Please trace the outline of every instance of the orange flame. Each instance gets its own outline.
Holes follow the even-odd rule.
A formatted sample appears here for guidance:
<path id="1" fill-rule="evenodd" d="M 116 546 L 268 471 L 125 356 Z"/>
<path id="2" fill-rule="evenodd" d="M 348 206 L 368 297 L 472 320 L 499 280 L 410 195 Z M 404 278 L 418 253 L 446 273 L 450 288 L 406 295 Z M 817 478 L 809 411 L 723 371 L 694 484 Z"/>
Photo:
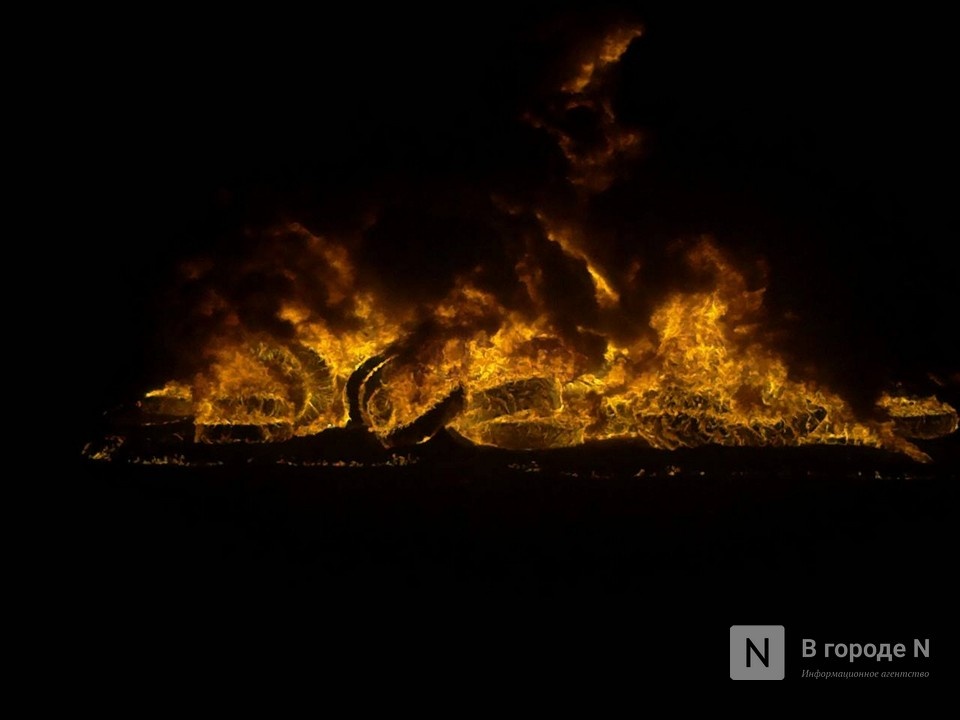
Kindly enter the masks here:
<path id="1" fill-rule="evenodd" d="M 599 357 L 583 351 L 544 312 L 532 318 L 503 306 L 494 295 L 475 286 L 470 277 L 461 277 L 447 296 L 433 308 L 424 333 L 424 317 L 394 312 L 373 291 L 354 293 L 353 314 L 364 323 L 354 330 L 334 332 L 306 309 L 285 305 L 279 313 L 294 329 L 293 337 L 284 341 L 253 335 L 214 340 L 209 367 L 189 387 L 177 382 L 148 394 L 148 400 L 165 402 L 165 412 L 194 415 L 198 441 L 278 440 L 347 425 L 351 418 L 347 386 L 355 376 L 358 386 L 355 401 L 362 421 L 388 445 L 400 437 L 416 442 L 445 426 L 476 443 L 515 448 L 549 448 L 613 438 L 634 438 L 649 446 L 668 449 L 705 444 L 748 445 L 858 444 L 901 451 L 922 460 L 925 456 L 886 423 L 858 421 L 844 399 L 829 390 L 791 378 L 784 360 L 752 338 L 764 290 L 749 290 L 744 279 L 711 241 L 704 239 L 688 253 L 688 264 L 711 271 L 716 283 L 710 290 L 669 295 L 644 324 L 635 324 L 632 341 L 618 342 L 595 329 L 580 328 L 602 343 Z M 900 416 L 950 415 L 953 409 L 932 399 L 924 404 L 886 398 L 882 403 Z M 347 256 L 318 239 L 310 243 L 343 268 L 350 266 Z M 439 422 L 403 433 L 432 412 L 438 413 Z M 531 303 L 537 306 L 536 279 L 527 271 Z M 291 232 L 308 233 L 296 225 Z"/>
<path id="2" fill-rule="evenodd" d="M 273 317 L 285 332 L 250 331 L 225 299 L 211 292 L 202 305 L 208 314 L 223 316 L 222 330 L 207 346 L 208 366 L 190 382 L 171 383 L 144 399 L 155 412 L 194 417 L 197 441 L 279 440 L 362 422 L 387 445 L 422 441 L 443 426 L 476 443 L 513 448 L 560 447 L 613 438 L 632 438 L 654 448 L 706 445 L 858 444 L 904 452 L 921 461 L 928 458 L 904 437 L 928 437 L 956 430 L 956 411 L 932 398 L 922 402 L 885 396 L 880 404 L 890 417 L 886 422 L 858 420 L 839 394 L 792 377 L 783 359 L 760 342 L 756 332 L 764 290 L 753 288 L 710 239 L 703 239 L 686 254 L 689 268 L 712 279 L 712 286 L 667 295 L 647 318 L 628 312 L 622 294 L 643 278 L 639 258 L 613 273 L 593 260 L 582 228 L 539 209 L 510 207 L 507 214 L 535 217 L 550 249 L 593 289 L 591 313 L 572 323 L 551 308 L 545 268 L 531 249 L 518 251 L 513 268 L 517 297 L 508 303 L 481 283 L 482 266 L 460 274 L 442 300 L 424 305 L 397 302 L 362 280 L 353 260 L 352 241 L 322 237 L 295 223 L 276 230 L 269 241 L 286 243 L 307 259 L 308 272 L 293 273 L 280 252 L 258 257 L 294 288 L 277 302 Z M 640 27 L 618 28 L 589 48 L 574 76 L 561 86 L 554 112 L 582 111 L 591 114 L 602 141 L 583 146 L 551 115 L 527 119 L 553 136 L 569 162 L 569 180 L 581 198 L 607 187 L 615 179 L 617 162 L 638 148 L 639 134 L 619 127 L 604 92 L 606 74 L 641 33 Z"/>

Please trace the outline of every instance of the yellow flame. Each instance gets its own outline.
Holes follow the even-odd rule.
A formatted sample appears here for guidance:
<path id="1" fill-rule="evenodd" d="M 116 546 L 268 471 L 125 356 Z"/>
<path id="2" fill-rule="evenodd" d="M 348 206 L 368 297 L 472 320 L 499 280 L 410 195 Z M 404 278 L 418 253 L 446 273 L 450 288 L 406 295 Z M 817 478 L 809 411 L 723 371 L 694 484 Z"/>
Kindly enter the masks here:
<path id="1" fill-rule="evenodd" d="M 583 250 L 579 248 L 572 238 L 570 233 L 564 231 L 554 223 L 550 223 L 543 214 L 537 214 L 538 218 L 545 227 L 547 239 L 557 243 L 565 253 L 584 262 L 588 273 L 593 283 L 596 300 L 601 307 L 608 308 L 615 307 L 620 301 L 620 296 L 613 288 L 610 282 L 598 268 L 588 254 Z"/>
<path id="2" fill-rule="evenodd" d="M 668 295 L 652 314 L 646 327 L 639 323 L 630 342 L 616 341 L 596 329 L 579 328 L 603 343 L 602 358 L 579 350 L 568 332 L 554 326 L 545 307 L 534 316 L 505 308 L 493 294 L 477 287 L 471 275 L 460 279 L 444 299 L 428 310 L 430 332 L 417 334 L 425 317 L 395 312 L 371 290 L 350 293 L 356 324 L 334 329 L 305 307 L 285 303 L 278 315 L 293 327 L 293 337 L 283 341 L 260 334 L 213 343 L 209 367 L 189 385 L 173 382 L 146 395 L 145 402 L 162 403 L 166 413 L 194 416 L 198 440 L 212 442 L 240 439 L 265 441 L 312 434 L 348 424 L 350 402 L 359 403 L 362 417 L 371 430 L 384 439 L 413 424 L 459 392 L 461 399 L 441 422 L 476 443 L 523 449 L 568 446 L 591 440 L 634 438 L 658 449 L 702 445 L 798 445 L 818 443 L 846 443 L 890 448 L 923 460 L 924 455 L 896 433 L 891 423 L 859 421 L 837 393 L 791 377 L 782 358 L 753 340 L 754 316 L 762 304 L 762 290 L 749 290 L 745 280 L 713 243 L 705 239 L 687 254 L 690 265 L 713 273 L 714 289 Z M 892 417 L 948 415 L 953 409 L 933 398 L 911 401 L 885 395 L 880 402 Z M 594 270 L 598 305 L 618 302 L 618 296 Z M 531 301 L 538 304 L 536 268 L 529 257 L 524 265 Z M 559 232 L 552 237 L 567 253 L 591 265 L 570 239 Z M 349 254 L 333 251 L 325 240 L 322 257 L 346 269 Z M 361 366 L 355 400 L 347 398 L 347 384 Z M 426 438 L 438 427 L 431 427 L 415 440 Z"/>
<path id="3" fill-rule="evenodd" d="M 348 242 L 315 235 L 297 223 L 277 229 L 272 238 L 282 250 L 288 241 L 309 260 L 306 277 L 285 267 L 282 252 L 257 258 L 294 286 L 306 283 L 310 291 L 284 295 L 275 317 L 286 333 L 248 332 L 228 301 L 211 291 L 202 301 L 202 312 L 223 318 L 222 333 L 204 349 L 209 365 L 191 381 L 170 383 L 144 397 L 144 408 L 157 414 L 194 417 L 198 442 L 281 440 L 361 421 L 390 446 L 398 433 L 415 443 L 444 426 L 477 443 L 514 448 L 560 447 L 613 438 L 633 438 L 657 449 L 702 445 L 788 445 L 848 443 L 899 450 L 921 461 L 927 457 L 903 437 L 929 437 L 956 429 L 956 411 L 933 398 L 914 400 L 884 395 L 879 404 L 889 415 L 887 422 L 859 420 L 837 393 L 792 376 L 782 358 L 755 339 L 764 290 L 749 289 L 744 277 L 710 240 L 703 240 L 687 254 L 690 267 L 713 280 L 713 286 L 666 296 L 648 318 L 631 317 L 623 308 L 621 292 L 640 283 L 642 264 L 635 258 L 623 268 L 606 267 L 584 249 L 591 245 L 576 225 L 495 197 L 494 204 L 509 215 L 529 214 L 538 220 L 546 236 L 592 284 L 597 317 L 572 327 L 548 307 L 546 271 L 529 248 L 513 257 L 518 298 L 499 298 L 478 281 L 482 267 L 457 277 L 446 297 L 425 307 L 392 303 L 359 279 Z M 620 127 L 603 92 L 605 74 L 643 30 L 631 26 L 618 28 L 587 49 L 574 76 L 562 86 L 557 112 L 584 111 L 593 119 L 602 141 L 581 147 L 556 117 L 526 118 L 552 135 L 569 161 L 569 178 L 581 198 L 610 186 L 617 161 L 639 147 L 640 135 Z M 195 263 L 186 270 L 190 277 L 202 277 L 205 267 Z"/>

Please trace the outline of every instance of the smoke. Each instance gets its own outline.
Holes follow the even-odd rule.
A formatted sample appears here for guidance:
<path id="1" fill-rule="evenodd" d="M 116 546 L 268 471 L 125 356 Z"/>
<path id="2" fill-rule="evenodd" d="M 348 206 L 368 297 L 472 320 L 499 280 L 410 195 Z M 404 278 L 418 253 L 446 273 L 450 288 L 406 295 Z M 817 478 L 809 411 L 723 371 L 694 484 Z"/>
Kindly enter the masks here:
<path id="1" fill-rule="evenodd" d="M 508 120 L 492 114 L 491 142 L 455 137 L 451 159 L 425 152 L 421 171 L 365 177 L 354 171 L 326 181 L 319 195 L 304 190 L 265 199 L 272 212 L 251 214 L 243 232 L 212 255 L 186 264 L 177 294 L 180 338 L 203 387 L 214 387 L 228 375 L 224 358 L 239 345 L 308 347 L 320 360 L 305 359 L 299 348 L 286 363 L 322 364 L 326 371 L 311 370 L 312 383 L 351 391 L 366 407 L 366 423 L 386 433 L 409 425 L 433 408 L 447 420 L 469 403 L 471 387 L 480 397 L 499 382 L 522 393 L 513 370 L 557 376 L 563 381 L 609 372 L 619 361 L 631 377 L 662 370 L 667 305 L 676 313 L 714 313 L 701 300 L 719 291 L 730 337 L 710 340 L 726 353 L 768 347 L 787 357 L 795 379 L 840 380 L 861 411 L 876 399 L 879 373 L 833 373 L 817 349 L 814 324 L 789 325 L 790 305 L 775 301 L 773 314 L 764 310 L 764 288 L 777 276 L 764 261 L 756 235 L 776 227 L 757 212 L 758 226 L 745 236 L 724 205 L 726 196 L 672 169 L 676 157 L 659 152 L 656 132 L 636 119 L 644 116 L 622 98 L 621 85 L 643 55 L 647 36 L 642 25 L 621 20 L 592 27 L 561 23 L 539 31 L 543 51 L 526 66 L 540 70 L 537 80 L 523 79 L 525 95 Z M 463 107 L 426 112 L 444 118 L 459 117 Z M 425 145 L 413 141 L 400 152 L 407 154 Z M 620 118 L 622 105 L 632 112 L 633 122 Z M 405 157 L 402 167 L 415 166 L 418 158 Z"/>
<path id="2" fill-rule="evenodd" d="M 563 348 L 564 363 L 578 373 L 598 371 L 612 340 L 622 344 L 657 341 L 649 322 L 654 309 L 673 292 L 694 292 L 716 285 L 716 274 L 690 264 L 687 255 L 700 236 L 661 238 L 628 233 L 634 213 L 644 205 L 617 196 L 642 158 L 644 139 L 641 129 L 618 122 L 614 109 L 620 60 L 644 37 L 640 23 L 619 21 L 585 29 L 582 24 L 560 23 L 538 31 L 544 47 L 540 78 L 529 85 L 524 107 L 514 114 L 507 144 L 512 157 L 498 167 L 485 166 L 478 172 L 435 172 L 409 177 L 351 181 L 326 197 L 267 198 L 277 209 L 218 247 L 217 255 L 192 260 L 184 266 L 174 312 L 188 372 L 204 374 L 225 347 L 267 339 L 278 344 L 314 341 L 323 334 L 372 349 L 370 356 L 355 356 L 343 347 L 335 353 L 342 374 L 380 354 L 398 358 L 387 373 L 416 372 L 423 382 L 424 367 L 442 366 L 446 343 L 482 332 L 491 337 L 512 323 L 524 323 Z"/>

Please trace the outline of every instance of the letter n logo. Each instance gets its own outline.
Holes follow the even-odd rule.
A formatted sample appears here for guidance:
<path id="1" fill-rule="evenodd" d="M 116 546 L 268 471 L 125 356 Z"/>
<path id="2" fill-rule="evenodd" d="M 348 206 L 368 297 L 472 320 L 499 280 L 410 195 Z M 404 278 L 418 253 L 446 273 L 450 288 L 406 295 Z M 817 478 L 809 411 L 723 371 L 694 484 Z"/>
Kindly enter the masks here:
<path id="1" fill-rule="evenodd" d="M 730 678 L 736 680 L 780 680 L 784 679 L 785 653 L 785 634 L 783 626 L 732 626 L 730 630 Z"/>

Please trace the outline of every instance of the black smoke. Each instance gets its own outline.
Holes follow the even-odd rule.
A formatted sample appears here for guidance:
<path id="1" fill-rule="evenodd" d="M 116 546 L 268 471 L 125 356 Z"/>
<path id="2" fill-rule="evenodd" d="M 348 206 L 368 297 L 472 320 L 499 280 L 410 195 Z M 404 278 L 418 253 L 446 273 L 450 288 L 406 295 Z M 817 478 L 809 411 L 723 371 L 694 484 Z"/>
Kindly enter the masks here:
<path id="1" fill-rule="evenodd" d="M 84 371 L 95 404 L 121 399 L 174 375 L 209 330 L 190 311 L 204 291 L 182 277 L 186 259 L 206 258 L 205 279 L 237 309 L 244 324 L 282 335 L 290 330 L 275 318 L 278 300 L 292 293 L 314 297 L 317 308 L 328 308 L 321 283 L 308 287 L 308 278 L 323 271 L 289 244 L 266 270 L 248 261 L 271 246 L 262 240 L 272 227 L 295 220 L 315 233 L 354 238 L 359 277 L 399 303 L 428 304 L 446 291 L 456 276 L 480 266 L 479 282 L 511 308 L 530 311 L 513 272 L 518 257 L 532 250 L 547 267 L 551 302 L 570 330 L 597 322 L 584 268 L 557 254 L 529 209 L 543 207 L 575 213 L 593 257 L 617 278 L 639 257 L 641 284 L 621 289 L 628 309 L 641 319 L 664 293 L 691 283 L 675 245 L 708 232 L 749 273 L 766 261 L 768 319 L 797 372 L 815 374 L 864 406 L 888 380 L 957 371 L 948 330 L 954 310 L 940 244 L 956 225 L 940 170 L 955 160 L 943 33 L 921 17 L 755 15 L 679 13 L 646 7 L 480 11 L 467 23 L 450 18 L 444 29 L 407 9 L 304 23 L 302 18 L 220 18 L 139 30 L 138 42 L 93 42 L 97 53 L 123 59 L 139 80 L 133 84 L 90 60 L 93 79 L 83 94 L 87 111 L 68 130 L 76 224 L 89 229 L 80 267 L 87 288 L 77 321 L 95 329 Z M 566 181 L 570 166 L 552 138 L 521 119 L 546 103 L 576 42 L 623 18 L 642 20 L 647 32 L 631 46 L 611 81 L 613 108 L 622 124 L 643 134 L 643 153 L 606 191 L 584 198 Z M 95 171 L 106 180 L 92 188 L 86 179 Z M 492 197 L 521 208 L 514 215 Z"/>

